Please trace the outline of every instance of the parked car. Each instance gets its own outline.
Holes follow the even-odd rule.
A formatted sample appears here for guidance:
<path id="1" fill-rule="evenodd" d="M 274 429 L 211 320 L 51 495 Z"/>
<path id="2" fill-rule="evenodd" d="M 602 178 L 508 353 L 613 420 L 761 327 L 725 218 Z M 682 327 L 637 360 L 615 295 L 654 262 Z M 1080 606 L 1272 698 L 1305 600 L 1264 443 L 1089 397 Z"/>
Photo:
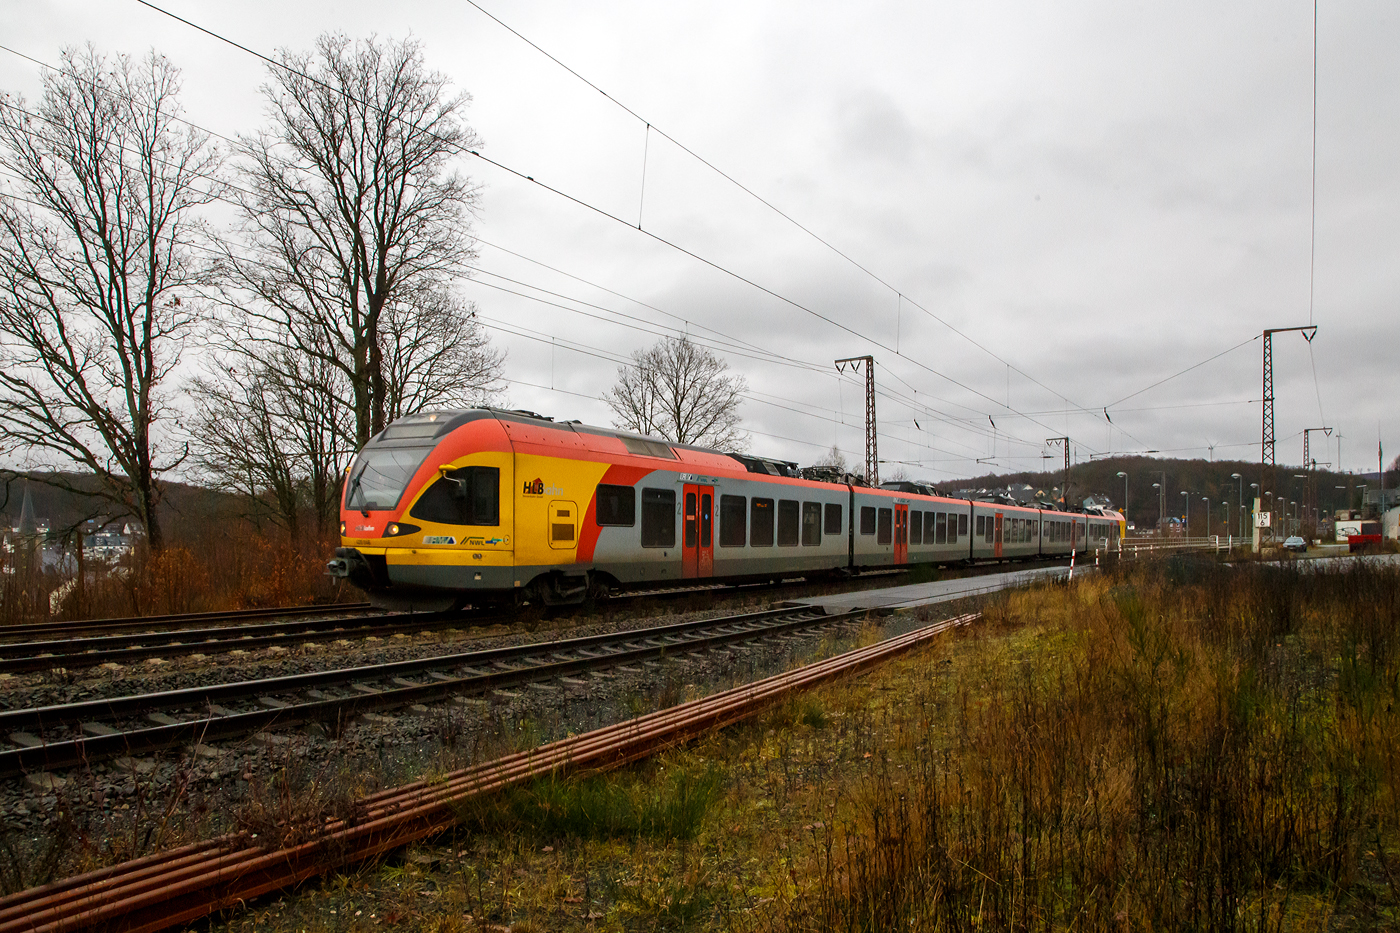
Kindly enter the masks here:
<path id="1" fill-rule="evenodd" d="M 1299 536 L 1290 536 L 1283 542 L 1282 547 L 1287 550 L 1301 553 L 1307 551 L 1307 543 L 1305 539 Z"/>

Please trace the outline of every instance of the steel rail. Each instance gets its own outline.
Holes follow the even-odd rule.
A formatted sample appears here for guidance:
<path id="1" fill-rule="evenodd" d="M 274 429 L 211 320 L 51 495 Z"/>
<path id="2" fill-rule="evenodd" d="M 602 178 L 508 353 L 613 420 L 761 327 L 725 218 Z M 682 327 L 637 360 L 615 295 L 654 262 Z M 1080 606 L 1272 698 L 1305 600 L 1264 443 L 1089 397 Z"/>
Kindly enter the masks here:
<path id="1" fill-rule="evenodd" d="M 0 673 L 16 674 L 57 668 L 76 669 L 110 663 L 129 663 L 156 657 L 178 657 L 321 641 L 347 634 L 362 638 L 413 629 L 427 631 L 470 625 L 488 624 L 506 618 L 499 614 L 398 613 L 345 618 L 315 619 L 207 629 L 192 629 L 75 639 L 64 641 L 8 643 L 0 644 Z M 33 653 L 8 655 L 13 650 Z"/>
<path id="2" fill-rule="evenodd" d="M 971 614 L 924 627 L 908 634 L 688 703 L 451 773 L 440 781 L 418 781 L 362 799 L 352 818 L 307 828 L 315 834 L 306 842 L 278 849 L 263 848 L 247 833 L 238 833 L 77 876 L 0 899 L 0 933 L 70 933 L 98 928 L 150 933 L 188 922 L 335 869 L 364 860 L 448 829 L 460 818 L 462 806 L 471 799 L 551 773 L 601 770 L 621 765 L 755 715 L 791 693 L 858 672 L 907 651 L 977 617 Z"/>
<path id="3" fill-rule="evenodd" d="M 196 626 L 204 623 L 215 624 L 242 620 L 300 616 L 305 615 L 368 611 L 374 609 L 369 602 L 218 611 L 129 617 L 112 619 L 32 623 L 0 626 L 0 637 L 9 638 L 25 637 L 50 638 L 61 635 L 92 634 L 169 626 Z"/>
<path id="4" fill-rule="evenodd" d="M 273 728 L 321 721 L 339 726 L 355 715 L 436 700 L 455 694 L 476 694 L 679 653 L 688 653 L 797 630 L 841 624 L 866 615 L 865 609 L 830 616 L 806 606 L 717 619 L 685 622 L 647 629 L 362 667 L 42 708 L 0 713 L 0 733 L 24 730 L 42 732 L 90 720 L 143 714 L 159 708 L 176 709 L 331 685 L 432 670 L 469 668 L 467 676 L 445 677 L 427 683 L 245 712 L 204 716 L 194 720 L 64 740 L 0 751 L 0 779 L 29 772 L 74 767 L 114 757 L 147 753 L 181 745 L 226 740 Z M 475 668 L 509 661 L 524 662 L 525 666 L 486 671 Z"/>

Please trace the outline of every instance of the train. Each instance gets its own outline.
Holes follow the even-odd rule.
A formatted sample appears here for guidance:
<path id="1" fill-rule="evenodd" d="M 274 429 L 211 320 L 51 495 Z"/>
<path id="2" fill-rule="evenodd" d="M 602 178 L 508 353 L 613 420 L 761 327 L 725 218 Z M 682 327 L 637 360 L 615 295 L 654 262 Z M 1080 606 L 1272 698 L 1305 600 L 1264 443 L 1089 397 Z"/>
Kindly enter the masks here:
<path id="1" fill-rule="evenodd" d="M 685 585 L 701 581 L 738 584 L 787 578 L 850 575 L 883 568 L 1042 558 L 1113 547 L 1125 533 L 1123 514 L 1107 509 L 1070 511 L 1054 507 L 951 497 L 921 483 L 893 482 L 871 487 L 856 477 L 784 461 L 732 453 L 515 410 L 477 408 L 415 413 L 396 420 L 367 443 L 347 468 L 341 502 L 341 542 L 326 570 L 364 591 L 373 603 L 387 608 L 441 610 L 471 605 L 536 603 L 550 606 L 582 602 L 622 590 Z"/>

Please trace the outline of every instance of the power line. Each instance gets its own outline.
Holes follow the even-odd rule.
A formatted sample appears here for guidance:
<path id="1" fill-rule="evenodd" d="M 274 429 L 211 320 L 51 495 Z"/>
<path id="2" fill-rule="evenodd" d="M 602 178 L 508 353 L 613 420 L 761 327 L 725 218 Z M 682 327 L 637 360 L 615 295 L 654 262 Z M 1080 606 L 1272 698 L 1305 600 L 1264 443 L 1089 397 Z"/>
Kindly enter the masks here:
<path id="1" fill-rule="evenodd" d="M 647 137 L 654 132 L 829 250 L 896 295 L 899 302 L 907 301 L 926 315 L 1009 368 L 1067 402 L 1074 404 L 1068 397 L 1048 386 L 917 302 L 877 273 L 834 244 L 674 137 L 659 128 L 650 120 L 634 110 L 473 0 L 466 0 L 470 5 L 635 119 L 646 126 Z M 895 355 L 900 355 L 896 346 Z M 637 228 L 641 230 L 640 219 Z"/>
<path id="2" fill-rule="evenodd" d="M 904 355 L 871 336 L 866 335 L 715 261 L 651 231 L 638 228 L 616 214 L 553 186 L 540 181 L 506 164 L 447 140 L 442 140 L 464 154 L 468 154 L 520 180 L 525 181 L 611 221 L 624 225 L 694 260 L 885 351 L 906 360 L 912 364 L 1020 417 L 1027 417 L 1019 411 L 972 387 L 913 358 Z M 355 100 L 351 95 L 283 62 L 279 62 L 236 41 L 167 10 L 148 0 L 135 1 L 155 12 L 162 14 L 212 38 L 245 52 L 274 67 L 296 75 L 334 94 Z M 1031 418 L 1027 419 L 1049 430 L 1055 430 Z M 1013 366 L 1011 367 L 1034 381 L 1032 377 Z M 911 303 L 930 314 L 927 310 L 910 299 Z"/>

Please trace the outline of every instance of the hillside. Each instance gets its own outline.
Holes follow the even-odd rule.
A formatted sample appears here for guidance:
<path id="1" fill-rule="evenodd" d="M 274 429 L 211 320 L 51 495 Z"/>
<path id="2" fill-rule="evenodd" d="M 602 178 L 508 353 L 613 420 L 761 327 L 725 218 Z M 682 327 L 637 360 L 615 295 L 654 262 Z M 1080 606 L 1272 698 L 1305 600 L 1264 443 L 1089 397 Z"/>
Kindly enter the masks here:
<path id="1" fill-rule="evenodd" d="M 39 473 L 26 474 L 7 472 L 0 474 L 0 521 L 6 529 L 18 523 L 27 480 L 36 518 L 47 522 L 57 531 L 91 518 L 115 518 L 116 507 L 102 498 L 62 490 L 38 481 Z M 180 536 L 180 529 L 199 523 L 234 517 L 240 513 L 237 497 L 209 488 L 173 482 L 165 484 L 165 495 L 159 507 L 159 514 L 168 534 Z M 97 480 L 91 475 L 61 474 L 68 483 L 78 489 L 97 489 Z"/>
<path id="2" fill-rule="evenodd" d="M 1193 522 L 1204 518 L 1202 497 L 1209 496 L 1217 527 L 1221 517 L 1221 501 L 1227 497 L 1231 507 L 1232 531 L 1238 529 L 1238 503 L 1241 484 L 1230 475 L 1238 472 L 1243 479 L 1245 504 L 1250 505 L 1254 494 L 1249 485 L 1260 481 L 1259 462 L 1183 460 L 1137 456 L 1101 459 L 1075 464 L 1070 469 L 1071 501 L 1078 502 L 1090 495 L 1103 495 L 1119 506 L 1124 498 L 1124 480 L 1116 475 L 1120 472 L 1128 473 L 1128 519 L 1139 527 L 1154 527 L 1159 516 L 1158 492 L 1151 484 L 1166 482 L 1166 517 L 1183 515 L 1183 490 L 1189 491 Z M 1312 490 L 1323 513 L 1359 503 L 1359 487 L 1368 480 L 1362 476 L 1319 470 L 1312 477 Z M 1062 483 L 1063 468 L 1054 471 L 989 474 L 938 484 L 942 489 L 993 488 L 1022 483 L 1047 490 Z M 1308 481 L 1294 477 L 1305 472 L 1299 467 L 1279 464 L 1276 491 L 1292 501 L 1303 501 Z M 1386 487 L 1394 488 L 1400 481 L 1400 471 L 1387 470 Z M 1348 488 L 1353 492 L 1348 503 Z M 1369 484 L 1375 484 L 1374 472 Z"/>

